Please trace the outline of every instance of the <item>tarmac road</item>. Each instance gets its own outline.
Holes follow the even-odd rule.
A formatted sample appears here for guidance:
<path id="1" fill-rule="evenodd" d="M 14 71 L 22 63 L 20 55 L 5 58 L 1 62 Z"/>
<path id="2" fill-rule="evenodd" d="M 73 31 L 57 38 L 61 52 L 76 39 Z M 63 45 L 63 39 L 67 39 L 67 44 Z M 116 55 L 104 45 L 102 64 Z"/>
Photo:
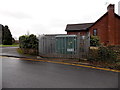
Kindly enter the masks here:
<path id="1" fill-rule="evenodd" d="M 3 88 L 118 88 L 118 73 L 107 71 L 98 70 L 89 68 L 79 67 L 67 65 L 58 64 L 54 63 L 46 62 L 28 61 L 23 60 L 19 58 L 3 57 L 2 58 L 2 69 L 3 83 Z"/>

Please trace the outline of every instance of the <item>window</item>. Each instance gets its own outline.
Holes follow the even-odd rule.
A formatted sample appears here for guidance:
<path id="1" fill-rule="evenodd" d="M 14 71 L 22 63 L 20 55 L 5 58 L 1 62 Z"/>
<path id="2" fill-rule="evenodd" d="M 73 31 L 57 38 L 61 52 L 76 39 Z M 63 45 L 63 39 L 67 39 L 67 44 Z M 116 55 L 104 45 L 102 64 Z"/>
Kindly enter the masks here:
<path id="1" fill-rule="evenodd" d="M 85 39 L 85 36 L 82 36 L 82 39 Z"/>
<path id="2" fill-rule="evenodd" d="M 97 29 L 94 29 L 93 32 L 93 36 L 97 36 Z"/>

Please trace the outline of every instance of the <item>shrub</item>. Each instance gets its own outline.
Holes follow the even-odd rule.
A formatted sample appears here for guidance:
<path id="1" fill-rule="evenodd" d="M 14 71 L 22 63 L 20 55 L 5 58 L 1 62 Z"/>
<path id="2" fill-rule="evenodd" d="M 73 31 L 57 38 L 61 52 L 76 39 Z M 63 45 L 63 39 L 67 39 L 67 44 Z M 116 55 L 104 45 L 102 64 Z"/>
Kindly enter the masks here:
<path id="1" fill-rule="evenodd" d="M 38 40 L 36 36 L 37 35 L 32 34 L 30 35 L 24 35 L 19 37 L 19 47 L 21 48 L 22 52 L 22 53 L 26 54 L 37 55 L 38 53 Z"/>
<path id="2" fill-rule="evenodd" d="M 24 35 L 19 37 L 19 46 L 24 54 L 28 54 L 37 55 L 38 53 L 38 40 L 36 36 L 32 34 L 30 35 Z"/>
<path id="3" fill-rule="evenodd" d="M 95 49 L 90 50 L 90 51 L 89 55 L 88 60 L 94 62 L 101 62 L 114 63 L 117 61 L 117 55 L 115 51 L 107 47 L 102 47 L 104 46 L 100 47 L 99 48 L 94 50 Z"/>
<path id="4" fill-rule="evenodd" d="M 89 55 L 88 56 L 88 60 L 91 62 L 97 61 L 98 55 L 98 49 L 92 48 L 90 48 Z"/>
<path id="5" fill-rule="evenodd" d="M 12 44 L 15 44 L 15 40 L 16 39 L 12 38 Z"/>
<path id="6" fill-rule="evenodd" d="M 35 49 L 29 49 L 19 48 L 18 47 L 17 52 L 21 54 L 33 55 L 37 55 L 38 53 L 39 52 Z"/>
<path id="7" fill-rule="evenodd" d="M 100 61 L 112 63 L 116 62 L 117 56 L 117 54 L 111 49 L 107 47 L 100 47 L 98 50 L 98 60 Z"/>
<path id="8" fill-rule="evenodd" d="M 24 35 L 19 37 L 19 44 L 20 48 L 31 49 L 38 49 L 38 40 L 36 36 L 32 34 L 31 35 L 27 36 L 29 35 Z"/>
<path id="9" fill-rule="evenodd" d="M 112 46 L 108 46 L 108 48 L 113 50 L 117 55 L 117 61 L 119 61 L 120 63 L 120 45 L 110 45 Z"/>
<path id="10" fill-rule="evenodd" d="M 90 36 L 90 46 L 99 46 L 100 45 L 99 41 L 99 37 L 97 36 Z"/>

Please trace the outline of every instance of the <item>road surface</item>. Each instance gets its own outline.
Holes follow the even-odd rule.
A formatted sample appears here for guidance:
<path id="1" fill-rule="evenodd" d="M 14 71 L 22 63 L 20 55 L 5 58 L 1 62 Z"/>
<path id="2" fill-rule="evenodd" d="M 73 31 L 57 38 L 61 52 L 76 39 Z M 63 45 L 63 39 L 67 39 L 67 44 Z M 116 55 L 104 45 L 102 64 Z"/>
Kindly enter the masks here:
<path id="1" fill-rule="evenodd" d="M 67 65 L 58 64 L 54 63 L 44 62 L 32 61 L 22 60 L 21 58 L 3 57 L 2 58 L 2 74 L 3 78 L 2 85 L 3 83 L 3 88 L 118 88 L 118 73 L 107 71 L 98 70 L 89 68 L 79 67 Z"/>

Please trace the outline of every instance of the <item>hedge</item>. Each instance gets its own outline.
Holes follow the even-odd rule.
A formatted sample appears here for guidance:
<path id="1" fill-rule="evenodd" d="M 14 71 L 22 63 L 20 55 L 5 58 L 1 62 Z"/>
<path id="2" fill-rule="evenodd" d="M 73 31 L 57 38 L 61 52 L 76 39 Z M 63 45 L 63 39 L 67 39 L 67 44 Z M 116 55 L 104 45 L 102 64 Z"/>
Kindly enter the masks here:
<path id="1" fill-rule="evenodd" d="M 37 35 L 32 34 L 30 35 L 24 35 L 19 37 L 19 46 L 24 53 L 27 53 L 28 51 L 28 54 L 33 54 L 31 53 L 35 54 L 38 50 L 38 40 L 36 36 Z"/>
<path id="2" fill-rule="evenodd" d="M 103 46 L 102 46 L 97 49 L 90 49 L 89 56 L 88 57 L 88 61 L 95 62 L 104 62 L 113 63 L 117 62 L 118 58 L 117 60 L 118 56 L 118 55 L 115 50 L 114 50 L 108 46 L 107 47 Z"/>
<path id="3" fill-rule="evenodd" d="M 38 40 L 35 35 L 31 34 L 32 35 L 27 36 L 29 35 L 24 35 L 19 37 L 20 47 L 20 48 L 33 49 L 38 49 Z"/>

